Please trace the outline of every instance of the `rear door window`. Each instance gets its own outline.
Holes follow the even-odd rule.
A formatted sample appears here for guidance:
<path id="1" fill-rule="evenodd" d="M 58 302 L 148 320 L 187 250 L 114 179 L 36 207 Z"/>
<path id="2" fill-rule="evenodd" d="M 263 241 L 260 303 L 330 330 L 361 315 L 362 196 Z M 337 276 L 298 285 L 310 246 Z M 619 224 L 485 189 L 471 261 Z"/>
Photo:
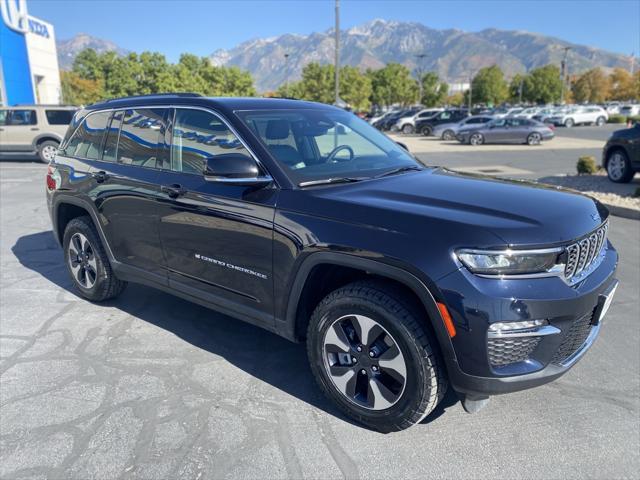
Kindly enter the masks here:
<path id="1" fill-rule="evenodd" d="M 120 133 L 121 122 L 124 115 L 124 111 L 115 111 L 112 116 L 109 125 L 107 129 L 104 143 L 102 161 L 115 162 L 116 158 L 119 133 Z"/>
<path id="2" fill-rule="evenodd" d="M 6 125 L 8 111 L 6 110 L 0 110 L 0 126 L 5 125 Z"/>
<path id="3" fill-rule="evenodd" d="M 70 125 L 74 112 L 73 110 L 60 110 L 48 109 L 44 111 L 49 125 Z"/>
<path id="4" fill-rule="evenodd" d="M 129 109 L 124 111 L 120 131 L 117 150 L 117 158 L 119 163 L 150 168 L 162 168 L 162 159 L 157 157 L 163 154 L 167 109 L 159 108 L 143 109 Z"/>
<path id="5" fill-rule="evenodd" d="M 64 150 L 64 155 L 96 160 L 100 160 L 102 156 L 102 143 L 108 124 L 111 112 L 97 112 L 87 116 L 75 132 L 68 143 Z"/>
<path id="6" fill-rule="evenodd" d="M 7 125 L 17 126 L 21 126 L 36 125 L 37 123 L 36 110 L 10 110 L 8 116 Z"/>

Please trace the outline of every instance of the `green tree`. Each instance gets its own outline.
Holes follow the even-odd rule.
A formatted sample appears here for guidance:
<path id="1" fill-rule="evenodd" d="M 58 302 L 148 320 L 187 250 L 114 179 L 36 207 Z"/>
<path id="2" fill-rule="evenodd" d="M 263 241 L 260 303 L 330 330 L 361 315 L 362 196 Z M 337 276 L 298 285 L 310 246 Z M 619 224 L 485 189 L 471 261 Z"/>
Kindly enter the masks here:
<path id="1" fill-rule="evenodd" d="M 502 71 L 496 64 L 492 66 L 480 69 L 472 80 L 472 103 L 499 104 L 505 101 L 508 97 L 508 87 Z"/>
<path id="2" fill-rule="evenodd" d="M 101 80 L 95 80 L 82 78 L 76 73 L 72 71 L 61 71 L 60 74 L 62 99 L 64 103 L 72 105 L 87 105 L 96 102 L 106 97 L 105 96 Z"/>
<path id="3" fill-rule="evenodd" d="M 610 76 L 610 99 L 615 100 L 620 100 L 624 101 L 638 98 L 635 88 L 633 76 L 625 69 L 621 68 L 615 68 Z"/>
<path id="4" fill-rule="evenodd" d="M 372 91 L 371 79 L 362 73 L 358 68 L 349 66 L 340 67 L 340 97 L 355 110 L 359 111 L 368 110 L 371 105 L 370 99 Z"/>
<path id="5" fill-rule="evenodd" d="M 516 74 L 511 80 L 509 84 L 509 98 L 512 103 L 516 103 L 520 101 L 521 97 L 524 98 L 524 82 L 527 75 L 520 74 Z"/>
<path id="6" fill-rule="evenodd" d="M 415 103 L 418 99 L 419 92 L 417 83 L 412 77 L 408 68 L 398 63 L 389 63 L 384 68 L 373 71 L 369 70 L 366 74 L 371 78 L 372 90 L 372 100 L 373 104 L 388 106 L 395 104 L 408 105 Z"/>
<path id="7" fill-rule="evenodd" d="M 525 77 L 523 85 L 523 100 L 534 103 L 555 103 L 560 101 L 562 89 L 562 81 L 560 77 L 560 71 L 558 67 L 552 64 L 534 69 Z"/>
<path id="8" fill-rule="evenodd" d="M 609 95 L 610 86 L 609 79 L 600 68 L 594 68 L 580 75 L 573 85 L 572 90 L 573 96 L 575 101 L 580 103 L 584 102 L 595 103 L 600 103 L 605 101 Z"/>
<path id="9" fill-rule="evenodd" d="M 428 107 L 441 106 L 448 94 L 448 84 L 445 82 L 441 82 L 436 72 L 428 72 L 423 75 L 421 80 L 423 92 L 421 102 L 424 106 Z"/>

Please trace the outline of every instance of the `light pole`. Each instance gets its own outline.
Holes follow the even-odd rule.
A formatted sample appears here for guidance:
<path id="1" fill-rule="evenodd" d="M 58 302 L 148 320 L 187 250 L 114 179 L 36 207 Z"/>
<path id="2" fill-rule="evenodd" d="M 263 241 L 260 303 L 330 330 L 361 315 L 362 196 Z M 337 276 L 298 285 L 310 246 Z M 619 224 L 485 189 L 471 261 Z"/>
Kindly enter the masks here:
<path id="1" fill-rule="evenodd" d="M 560 104 L 564 104 L 565 87 L 566 79 L 568 75 L 567 68 L 567 59 L 568 53 L 571 47 L 563 47 L 564 53 L 563 58 L 561 62 L 561 95 Z"/>
<path id="2" fill-rule="evenodd" d="M 472 89 L 473 73 L 470 73 L 469 76 L 469 89 L 468 102 L 468 106 L 469 114 L 471 113 L 472 107 Z"/>
<path id="3" fill-rule="evenodd" d="M 338 105 L 340 104 L 339 90 L 339 69 L 340 61 L 339 24 L 339 0 L 335 0 L 335 63 L 334 67 L 335 73 L 335 104 Z"/>
<path id="4" fill-rule="evenodd" d="M 424 52 L 420 54 L 416 54 L 415 56 L 418 60 L 418 65 L 416 69 L 418 76 L 419 93 L 419 97 L 418 102 L 422 104 L 423 94 L 423 77 L 422 79 L 423 74 L 422 63 L 423 59 L 427 56 Z"/>
<path id="5" fill-rule="evenodd" d="M 284 56 L 285 60 L 285 96 L 289 98 L 289 62 L 288 62 L 290 54 L 285 52 Z"/>

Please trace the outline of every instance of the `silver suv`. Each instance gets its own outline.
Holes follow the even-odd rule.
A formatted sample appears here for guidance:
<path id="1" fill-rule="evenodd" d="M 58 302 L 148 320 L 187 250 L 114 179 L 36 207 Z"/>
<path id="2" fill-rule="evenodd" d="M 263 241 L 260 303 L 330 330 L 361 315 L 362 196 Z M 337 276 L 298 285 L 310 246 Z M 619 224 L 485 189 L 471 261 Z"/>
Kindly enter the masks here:
<path id="1" fill-rule="evenodd" d="M 77 108 L 73 106 L 22 105 L 13 107 L 0 107 L 0 153 L 4 154 L 9 153 L 37 154 L 42 162 L 47 163 L 54 158 L 57 149 Z"/>

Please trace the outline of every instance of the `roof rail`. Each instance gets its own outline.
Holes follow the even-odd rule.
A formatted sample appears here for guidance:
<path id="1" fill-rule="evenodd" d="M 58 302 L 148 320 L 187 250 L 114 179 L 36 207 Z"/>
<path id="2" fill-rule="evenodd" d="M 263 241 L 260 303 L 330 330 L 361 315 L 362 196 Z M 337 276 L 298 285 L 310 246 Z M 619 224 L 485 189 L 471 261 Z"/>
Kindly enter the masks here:
<path id="1" fill-rule="evenodd" d="M 131 96 L 109 99 L 97 103 L 107 103 L 116 101 L 121 100 L 125 100 L 140 99 L 156 97 L 202 97 L 202 95 L 197 93 L 183 92 L 176 93 L 166 93 L 150 94 Z"/>

